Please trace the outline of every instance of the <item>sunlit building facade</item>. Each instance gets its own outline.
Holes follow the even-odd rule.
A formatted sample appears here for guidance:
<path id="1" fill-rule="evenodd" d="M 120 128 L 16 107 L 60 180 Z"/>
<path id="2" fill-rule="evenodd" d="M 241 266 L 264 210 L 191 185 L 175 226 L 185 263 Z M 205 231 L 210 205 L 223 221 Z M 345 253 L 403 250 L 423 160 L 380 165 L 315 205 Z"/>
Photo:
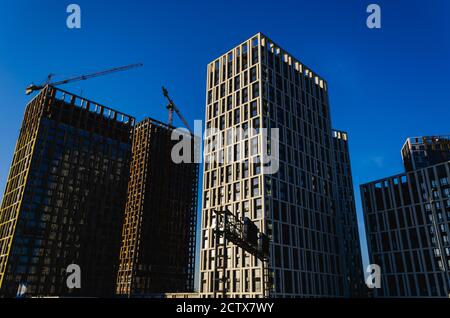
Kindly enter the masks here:
<path id="1" fill-rule="evenodd" d="M 335 161 L 335 144 L 332 133 L 326 81 L 264 35 L 259 33 L 208 64 L 207 72 L 206 129 L 218 129 L 218 134 L 206 136 L 202 199 L 201 252 L 199 285 L 201 297 L 215 297 L 217 290 L 226 290 L 227 297 L 343 297 L 351 295 L 348 275 L 356 275 L 350 282 L 361 281 L 359 250 L 352 260 L 343 253 L 346 245 L 348 254 L 359 247 L 352 185 L 344 183 L 342 195 L 349 195 L 342 203 L 346 210 L 350 240 L 356 240 L 350 245 L 344 243 L 342 220 L 338 195 L 338 178 L 344 174 L 351 183 L 350 162 L 344 161 L 345 168 L 338 176 Z M 248 216 L 271 239 L 270 256 L 267 264 L 230 243 L 227 248 L 227 266 L 225 280 L 215 267 L 215 258 L 224 253 L 220 249 L 216 251 L 214 238 L 215 210 L 230 210 L 240 220 Z M 270 153 L 279 163 L 279 171 L 273 174 L 265 174 L 265 165 L 261 163 L 275 147 L 272 141 L 268 141 L 268 153 L 263 145 L 267 141 L 262 129 L 278 128 L 279 138 L 279 153 Z M 339 151 L 347 153 L 347 148 L 336 142 Z M 216 136 L 222 136 L 223 143 L 215 144 Z M 240 130 L 248 133 L 233 135 L 233 131 Z M 224 161 L 218 162 L 213 159 L 222 157 Z"/>

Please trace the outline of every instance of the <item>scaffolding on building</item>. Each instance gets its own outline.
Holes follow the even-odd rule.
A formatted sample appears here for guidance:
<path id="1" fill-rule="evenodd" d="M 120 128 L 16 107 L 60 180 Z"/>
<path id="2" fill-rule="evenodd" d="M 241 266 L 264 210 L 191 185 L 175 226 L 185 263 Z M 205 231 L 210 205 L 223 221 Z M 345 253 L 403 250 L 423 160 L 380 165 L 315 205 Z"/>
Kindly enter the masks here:
<path id="1" fill-rule="evenodd" d="M 249 218 L 245 218 L 243 222 L 228 210 L 215 210 L 215 223 L 214 228 L 215 250 L 213 282 L 214 299 L 219 295 L 223 298 L 227 298 L 227 287 L 228 283 L 227 272 L 227 253 L 228 243 L 230 242 L 241 248 L 246 252 L 258 258 L 263 263 L 263 293 L 264 297 L 269 298 L 273 287 L 273 271 L 270 267 L 269 256 L 269 239 L 264 233 L 260 232 L 254 223 Z"/>

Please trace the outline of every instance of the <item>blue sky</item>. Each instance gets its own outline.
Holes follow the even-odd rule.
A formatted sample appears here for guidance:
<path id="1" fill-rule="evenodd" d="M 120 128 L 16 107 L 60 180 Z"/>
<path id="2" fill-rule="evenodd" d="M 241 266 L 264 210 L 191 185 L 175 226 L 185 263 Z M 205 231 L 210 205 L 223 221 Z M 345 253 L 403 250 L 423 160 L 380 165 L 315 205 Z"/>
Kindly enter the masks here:
<path id="1" fill-rule="evenodd" d="M 49 73 L 58 73 L 57 79 L 136 62 L 145 63 L 143 68 L 67 85 L 63 88 L 134 116 L 139 120 L 147 116 L 166 121 L 167 114 L 160 88 L 165 85 L 188 120 L 204 119 L 206 66 L 213 59 L 258 32 L 264 33 L 328 81 L 333 127 L 349 133 L 352 165 L 360 228 L 363 233 L 358 184 L 402 172 L 400 149 L 407 136 L 449 133 L 450 89 L 448 74 L 450 70 L 450 2 L 445 0 L 419 1 L 414 0 L 366 1 L 358 0 L 338 1 L 235 1 L 144 1 L 140 0 L 114 1 L 72 0 L 10 1 L 0 0 L 0 145 L 0 187 L 3 191 L 28 96 L 24 96 L 24 89 L 31 82 L 41 83 Z M 82 11 L 82 29 L 70 31 L 66 26 L 66 6 L 71 3 L 80 4 Z M 374 2 L 381 6 L 382 29 L 374 30 L 366 28 L 366 6 Z M 363 235 L 363 253 L 366 249 Z"/>

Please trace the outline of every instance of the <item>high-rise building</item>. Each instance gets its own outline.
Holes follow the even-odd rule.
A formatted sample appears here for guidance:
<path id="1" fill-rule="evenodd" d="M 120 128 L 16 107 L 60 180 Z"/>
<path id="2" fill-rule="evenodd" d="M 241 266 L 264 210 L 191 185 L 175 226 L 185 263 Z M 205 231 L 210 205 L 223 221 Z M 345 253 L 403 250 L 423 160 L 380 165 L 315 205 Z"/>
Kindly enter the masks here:
<path id="1" fill-rule="evenodd" d="M 445 155 L 437 154 L 438 149 L 433 149 L 431 155 L 428 140 L 435 143 L 435 137 L 421 137 L 419 138 L 409 138 L 404 147 L 402 152 L 405 156 L 405 147 L 413 151 L 408 160 L 412 165 L 405 164 L 406 172 L 401 174 L 385 178 L 361 185 L 361 192 L 370 262 L 379 266 L 381 271 L 381 288 L 374 289 L 374 295 L 380 297 L 450 297 L 450 243 L 449 239 L 450 207 L 450 161 L 439 162 L 436 158 L 445 158 Z M 444 147 L 441 151 L 448 152 L 448 148 Z"/>
<path id="2" fill-rule="evenodd" d="M 341 219 L 339 223 L 340 241 L 342 245 L 341 248 L 343 256 L 341 260 L 343 262 L 344 278 L 344 295 L 347 297 L 362 297 L 364 290 L 364 285 L 362 273 L 362 261 L 356 209 L 350 159 L 348 135 L 346 132 L 334 130 L 332 132 L 334 151 L 334 159 L 337 176 L 337 200 L 339 215 Z"/>
<path id="3" fill-rule="evenodd" d="M 229 297 L 337 297 L 351 295 L 349 282 L 357 282 L 362 274 L 358 268 L 357 254 L 353 260 L 348 256 L 357 244 L 344 243 L 343 232 L 351 228 L 348 239 L 357 239 L 356 224 L 340 224 L 344 220 L 355 223 L 353 195 L 349 184 L 351 177 L 348 161 L 341 163 L 345 168 L 338 174 L 336 170 L 335 147 L 343 154 L 342 144 L 333 140 L 328 99 L 327 82 L 264 35 L 259 33 L 208 64 L 207 70 L 206 129 L 219 129 L 218 133 L 207 134 L 205 141 L 205 158 L 202 196 L 201 253 L 199 285 L 201 297 L 213 297 L 218 289 L 225 290 Z M 214 235 L 215 211 L 229 210 L 239 221 L 248 216 L 271 240 L 269 261 L 265 263 L 229 242 L 226 253 L 217 247 Z M 270 153 L 279 163 L 279 171 L 273 174 L 265 173 L 265 165 L 261 165 L 268 153 L 265 148 L 266 138 L 262 128 L 279 128 L 279 154 Z M 225 278 L 218 271 L 214 260 L 221 255 L 227 255 Z M 338 199 L 340 176 L 346 177 L 340 189 L 350 196 L 342 200 Z M 272 141 L 268 145 L 267 150 L 275 151 Z M 254 130 L 248 133 L 232 133 L 238 130 L 246 132 L 250 129 Z M 220 163 L 212 158 L 225 158 Z M 345 206 L 346 211 L 340 212 L 340 206 Z M 224 142 L 216 143 L 217 138 Z"/>
<path id="4" fill-rule="evenodd" d="M 450 160 L 450 136 L 422 136 L 420 137 L 412 137 L 407 139 L 401 150 L 404 167 L 407 172 L 423 168 L 433 164 L 435 164 Z"/>
<path id="5" fill-rule="evenodd" d="M 159 293 L 194 291 L 194 281 L 198 181 L 199 163 L 175 163 L 171 157 L 173 145 L 179 141 L 171 139 L 173 128 L 153 119 L 147 118 L 135 126 L 132 148 L 132 157 L 125 215 L 122 233 L 122 241 L 120 253 L 120 265 L 117 278 L 116 293 L 120 295 L 141 296 Z M 193 140 L 186 132 L 182 137 Z"/>
<path id="6" fill-rule="evenodd" d="M 53 87 L 47 85 L 27 106 L 13 158 L 0 211 L 0 296 L 15 296 L 19 289 L 29 296 L 112 296 L 114 293 L 120 246 L 120 233 L 124 210 L 131 152 L 131 134 L 135 118 Z M 81 288 L 70 289 L 66 282 L 69 275 L 66 271 L 71 264 L 78 265 L 81 271 Z"/>

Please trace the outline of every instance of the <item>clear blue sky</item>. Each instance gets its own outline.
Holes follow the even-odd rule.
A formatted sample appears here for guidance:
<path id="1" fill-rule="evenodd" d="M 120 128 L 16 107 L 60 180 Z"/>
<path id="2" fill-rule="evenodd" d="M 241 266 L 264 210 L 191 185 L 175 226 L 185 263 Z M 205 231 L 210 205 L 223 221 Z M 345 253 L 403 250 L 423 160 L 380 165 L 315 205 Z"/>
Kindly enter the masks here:
<path id="1" fill-rule="evenodd" d="M 32 81 L 39 83 L 50 73 L 60 74 L 59 79 L 70 76 L 136 62 L 144 62 L 143 68 L 64 86 L 69 90 L 134 116 L 141 120 L 147 116 L 166 121 L 167 115 L 160 87 L 165 84 L 189 121 L 204 118 L 206 64 L 216 57 L 260 30 L 328 81 L 333 127 L 349 132 L 351 155 L 360 229 L 363 233 L 358 184 L 402 172 L 400 149 L 407 136 L 449 133 L 450 97 L 450 2 L 445 0 L 416 1 L 380 0 L 290 1 L 212 1 L 145 1 L 139 0 L 117 1 L 70 0 L 12 1 L 0 0 L 0 145 L 0 187 L 3 191 L 28 96 L 24 96 L 24 88 Z M 82 8 L 82 30 L 69 30 L 66 26 L 66 5 L 75 2 Z M 366 6 L 377 2 L 382 8 L 382 30 L 371 30 L 366 27 Z"/>

